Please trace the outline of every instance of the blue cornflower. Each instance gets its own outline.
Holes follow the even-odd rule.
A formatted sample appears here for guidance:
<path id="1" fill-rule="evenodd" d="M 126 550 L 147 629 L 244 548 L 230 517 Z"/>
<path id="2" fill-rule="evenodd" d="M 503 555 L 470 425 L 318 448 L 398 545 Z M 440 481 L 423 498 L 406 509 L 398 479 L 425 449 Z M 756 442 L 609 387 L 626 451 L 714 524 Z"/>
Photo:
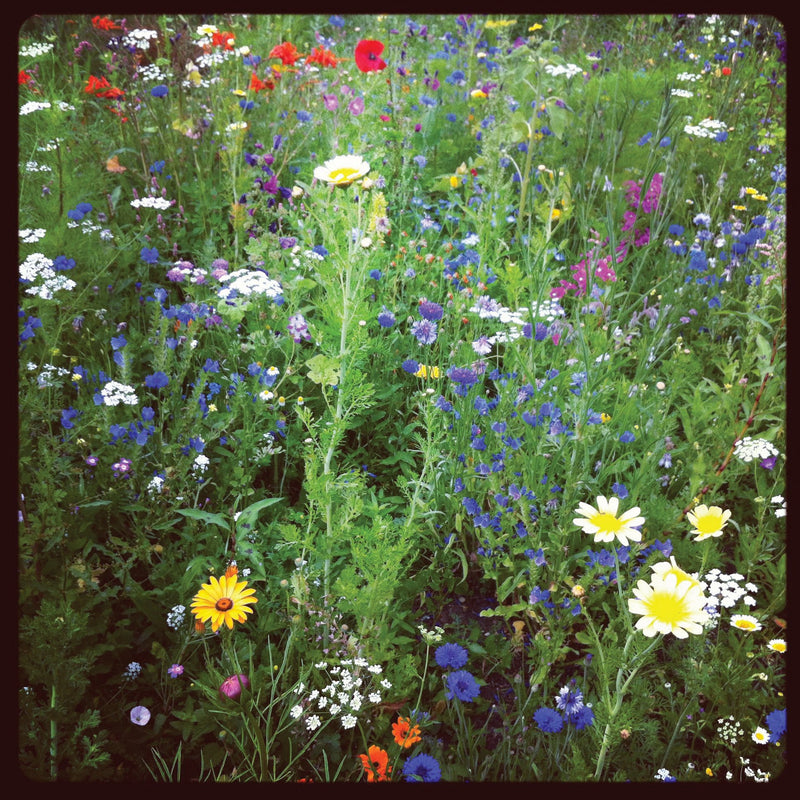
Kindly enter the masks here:
<path id="1" fill-rule="evenodd" d="M 455 698 L 464 702 L 470 702 L 479 696 L 480 688 L 475 679 L 470 673 L 465 670 L 459 670 L 449 673 L 445 677 L 445 683 L 447 688 L 446 699 L 451 699 Z"/>
<path id="2" fill-rule="evenodd" d="M 468 657 L 468 652 L 463 646 L 452 643 L 447 643 L 437 648 L 435 654 L 436 663 L 443 669 L 459 669 L 467 663 Z"/>
<path id="3" fill-rule="evenodd" d="M 302 123 L 309 122 L 312 120 L 313 116 L 311 113 L 304 110 L 298 110 L 296 113 L 297 120 Z"/>
<path id="4" fill-rule="evenodd" d="M 612 491 L 620 499 L 624 499 L 628 497 L 629 493 L 627 489 L 623 483 L 615 482 L 611 487 Z"/>
<path id="5" fill-rule="evenodd" d="M 72 429 L 74 426 L 73 419 L 81 413 L 72 407 L 68 409 L 62 410 L 61 415 L 61 422 L 62 426 L 66 429 Z"/>
<path id="6" fill-rule="evenodd" d="M 563 728 L 563 720 L 562 716 L 552 709 L 545 707 L 541 707 L 534 713 L 533 718 L 540 730 L 546 733 L 557 733 Z"/>
<path id="7" fill-rule="evenodd" d="M 406 359 L 401 365 L 403 370 L 412 375 L 418 372 L 420 368 L 420 363 L 413 359 Z"/>
<path id="8" fill-rule="evenodd" d="M 169 92 L 168 86 L 164 84 L 160 84 L 153 87 L 150 92 L 151 96 L 156 97 L 162 97 L 166 96 Z"/>
<path id="9" fill-rule="evenodd" d="M 412 782 L 438 782 L 441 778 L 441 769 L 439 763 L 431 756 L 421 753 L 406 761 L 403 767 L 403 773 L 407 781 Z"/>
<path id="10" fill-rule="evenodd" d="M 377 269 L 372 269 L 369 273 L 369 277 L 372 279 L 376 280 L 380 280 L 382 276 L 381 270 Z"/>
<path id="11" fill-rule="evenodd" d="M 569 720 L 581 710 L 584 705 L 582 692 L 578 689 L 572 689 L 568 686 L 564 686 L 559 691 L 555 698 L 557 708 L 564 713 L 567 720 Z"/>
<path id="12" fill-rule="evenodd" d="M 140 254 L 141 259 L 146 263 L 150 264 L 154 264 L 158 261 L 159 257 L 159 251 L 155 248 L 149 248 L 145 247 L 141 249 Z"/>
<path id="13" fill-rule="evenodd" d="M 165 160 L 156 160 L 151 166 L 150 164 L 149 170 L 151 174 L 161 174 L 165 166 Z"/>
<path id="14" fill-rule="evenodd" d="M 451 367 L 447 373 L 449 378 L 455 383 L 470 387 L 478 382 L 478 376 L 476 372 L 470 368 Z"/>
<path id="15" fill-rule="evenodd" d="M 619 441 L 623 443 L 629 443 L 634 441 L 635 437 L 633 433 L 629 431 L 625 431 L 625 432 L 619 436 Z"/>
<path id="16" fill-rule="evenodd" d="M 652 132 L 648 132 L 648 133 L 641 137 L 638 143 L 639 146 L 643 146 L 649 142 L 653 135 Z"/>
<path id="17" fill-rule="evenodd" d="M 437 327 L 435 322 L 424 319 L 414 322 L 411 327 L 411 332 L 417 339 L 420 345 L 429 345 L 434 343 L 437 338 Z"/>
<path id="18" fill-rule="evenodd" d="M 429 321 L 434 322 L 441 320 L 443 316 L 443 309 L 441 305 L 432 301 L 425 300 L 419 304 L 418 309 L 420 316 Z"/>
<path id="19" fill-rule="evenodd" d="M 396 320 L 394 313 L 387 309 L 384 305 L 382 311 L 378 314 L 377 319 L 381 327 L 387 328 L 391 327 L 395 324 Z"/>
<path id="20" fill-rule="evenodd" d="M 168 385 L 169 379 L 167 375 L 162 371 L 156 371 L 156 372 L 145 377 L 145 385 L 150 388 L 162 388 Z"/>
<path id="21" fill-rule="evenodd" d="M 592 710 L 589 706 L 584 705 L 569 721 L 573 724 L 576 730 L 581 730 L 592 725 L 594 720 L 594 714 Z"/>
<path id="22" fill-rule="evenodd" d="M 786 731 L 787 727 L 786 714 L 786 709 L 776 709 L 766 716 L 766 723 L 770 733 L 770 743 L 776 743 Z"/>
<path id="23" fill-rule="evenodd" d="M 75 259 L 68 258 L 64 255 L 58 255 L 53 261 L 53 269 L 59 271 L 72 270 L 76 265 Z"/>
<path id="24" fill-rule="evenodd" d="M 252 110 L 255 106 L 255 102 L 244 99 L 239 100 L 239 105 L 242 110 L 247 111 Z"/>

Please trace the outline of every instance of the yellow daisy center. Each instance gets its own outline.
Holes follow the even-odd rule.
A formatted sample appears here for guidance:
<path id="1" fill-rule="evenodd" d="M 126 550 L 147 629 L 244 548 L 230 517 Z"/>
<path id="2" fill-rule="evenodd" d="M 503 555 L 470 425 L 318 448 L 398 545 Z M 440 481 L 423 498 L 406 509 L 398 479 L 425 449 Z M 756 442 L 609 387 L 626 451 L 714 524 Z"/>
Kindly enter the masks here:
<path id="1" fill-rule="evenodd" d="M 648 609 L 649 613 L 659 621 L 672 625 L 676 624 L 686 619 L 687 615 L 687 609 L 683 600 L 670 593 L 656 592 L 646 604 Z"/>
<path id="2" fill-rule="evenodd" d="M 598 527 L 600 531 L 607 532 L 617 532 L 622 526 L 622 522 L 615 516 L 606 512 L 600 512 L 590 517 L 590 522 L 594 525 Z"/>
<path id="3" fill-rule="evenodd" d="M 340 167 L 330 172 L 330 180 L 337 183 L 351 181 L 358 175 L 358 170 L 351 167 Z"/>
<path id="4" fill-rule="evenodd" d="M 783 642 L 773 642 L 769 645 L 772 650 L 783 653 L 786 652 L 787 648 L 786 644 Z"/>
<path id="5" fill-rule="evenodd" d="M 230 610 L 234 605 L 232 599 L 225 597 L 221 597 L 223 598 L 219 598 L 215 604 L 215 608 L 217 611 L 226 612 Z"/>
<path id="6" fill-rule="evenodd" d="M 720 530 L 723 524 L 723 515 L 715 512 L 711 512 L 697 519 L 697 530 L 705 534 L 712 533 Z"/>
<path id="7" fill-rule="evenodd" d="M 739 628 L 745 630 L 753 630 L 757 627 L 751 620 L 745 619 L 741 619 L 735 621 L 734 625 Z"/>

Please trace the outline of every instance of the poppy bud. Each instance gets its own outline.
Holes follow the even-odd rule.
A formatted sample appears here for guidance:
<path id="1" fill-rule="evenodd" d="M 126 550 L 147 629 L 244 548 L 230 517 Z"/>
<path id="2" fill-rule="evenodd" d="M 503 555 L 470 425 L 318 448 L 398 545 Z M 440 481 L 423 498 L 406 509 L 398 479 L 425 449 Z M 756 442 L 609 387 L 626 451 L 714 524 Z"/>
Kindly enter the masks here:
<path id="1" fill-rule="evenodd" d="M 249 679 L 243 674 L 229 676 L 221 685 L 219 689 L 220 694 L 223 699 L 239 699 L 243 689 L 249 688 Z"/>

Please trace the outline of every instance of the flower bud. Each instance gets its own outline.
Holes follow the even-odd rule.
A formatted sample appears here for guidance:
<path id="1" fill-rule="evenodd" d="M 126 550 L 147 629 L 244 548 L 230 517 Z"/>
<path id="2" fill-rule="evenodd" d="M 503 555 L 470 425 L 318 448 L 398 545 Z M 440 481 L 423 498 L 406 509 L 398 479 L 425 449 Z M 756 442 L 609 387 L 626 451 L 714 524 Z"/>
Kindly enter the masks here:
<path id="1" fill-rule="evenodd" d="M 243 689 L 247 689 L 250 684 L 249 679 L 243 674 L 229 676 L 221 685 L 219 689 L 220 694 L 223 699 L 239 699 Z"/>

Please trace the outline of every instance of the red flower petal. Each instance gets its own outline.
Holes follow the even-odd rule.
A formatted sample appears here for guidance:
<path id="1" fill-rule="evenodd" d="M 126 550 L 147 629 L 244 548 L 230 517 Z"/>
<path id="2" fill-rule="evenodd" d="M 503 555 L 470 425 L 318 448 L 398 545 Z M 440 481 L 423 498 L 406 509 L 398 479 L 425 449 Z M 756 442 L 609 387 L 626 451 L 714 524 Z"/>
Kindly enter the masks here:
<path id="1" fill-rule="evenodd" d="M 384 49 L 384 45 L 380 41 L 374 40 L 360 40 L 355 49 L 355 61 L 357 66 L 360 71 L 365 72 L 379 71 L 385 69 L 386 63 L 379 57 Z"/>

